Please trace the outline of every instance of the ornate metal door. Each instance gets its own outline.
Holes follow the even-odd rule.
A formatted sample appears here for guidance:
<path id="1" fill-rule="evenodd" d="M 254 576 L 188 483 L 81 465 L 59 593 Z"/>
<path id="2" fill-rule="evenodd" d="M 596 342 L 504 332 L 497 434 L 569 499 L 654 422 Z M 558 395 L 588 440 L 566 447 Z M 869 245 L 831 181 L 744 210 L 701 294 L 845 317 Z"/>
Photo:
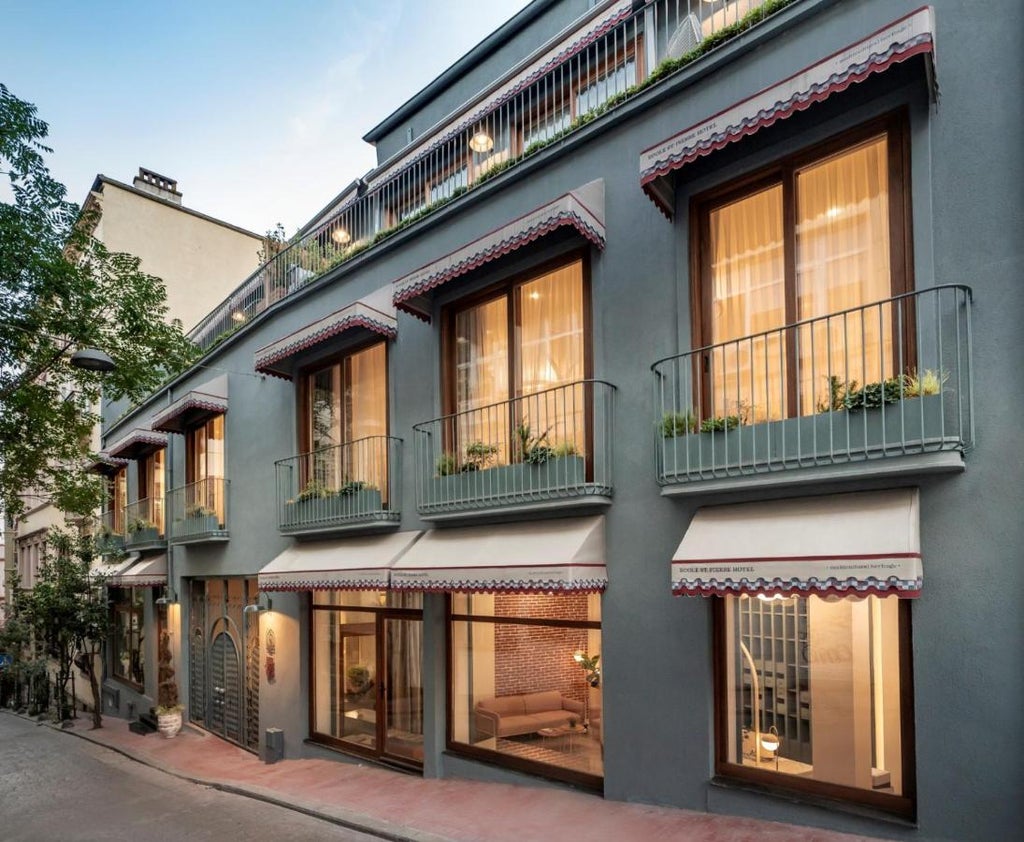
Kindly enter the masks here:
<path id="1" fill-rule="evenodd" d="M 208 723 L 208 729 L 235 742 L 242 742 L 241 703 L 241 680 L 238 649 L 230 632 L 225 629 L 217 633 L 210 648 L 210 685 Z"/>

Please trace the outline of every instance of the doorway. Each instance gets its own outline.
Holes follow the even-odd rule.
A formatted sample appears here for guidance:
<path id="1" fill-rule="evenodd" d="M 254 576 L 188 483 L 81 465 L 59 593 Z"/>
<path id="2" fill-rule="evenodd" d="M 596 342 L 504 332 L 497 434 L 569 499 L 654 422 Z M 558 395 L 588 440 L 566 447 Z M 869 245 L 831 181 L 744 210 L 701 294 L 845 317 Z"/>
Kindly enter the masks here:
<path id="1" fill-rule="evenodd" d="M 190 679 L 189 710 L 190 720 L 217 735 L 252 751 L 257 751 L 259 746 L 259 615 L 244 613 L 244 606 L 256 600 L 257 579 L 225 578 L 191 581 L 190 586 L 189 645 L 189 675 Z"/>

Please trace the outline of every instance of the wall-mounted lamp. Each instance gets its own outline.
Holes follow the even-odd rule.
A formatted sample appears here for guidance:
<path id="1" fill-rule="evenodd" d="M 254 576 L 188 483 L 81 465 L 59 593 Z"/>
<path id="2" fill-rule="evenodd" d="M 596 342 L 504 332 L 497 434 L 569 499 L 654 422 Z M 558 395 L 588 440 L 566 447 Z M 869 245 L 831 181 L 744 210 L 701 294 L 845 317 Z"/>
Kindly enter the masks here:
<path id="1" fill-rule="evenodd" d="M 333 241 L 337 244 L 343 246 L 348 245 L 351 241 L 351 235 L 345 228 L 338 228 L 333 231 L 331 236 Z"/>
<path id="2" fill-rule="evenodd" d="M 155 600 L 155 604 L 166 606 L 179 604 L 176 594 L 172 591 L 166 588 L 165 589 L 163 595 Z"/>
<path id="3" fill-rule="evenodd" d="M 474 152 L 481 153 L 485 153 L 493 149 L 494 143 L 493 138 L 485 131 L 481 129 L 474 133 L 469 142 L 469 146 Z"/>
<path id="4" fill-rule="evenodd" d="M 246 605 L 242 612 L 246 614 L 267 612 L 272 610 L 272 601 L 269 596 L 261 592 L 257 595 L 257 599 L 255 603 Z M 266 605 L 261 604 L 261 598 L 265 598 Z"/>

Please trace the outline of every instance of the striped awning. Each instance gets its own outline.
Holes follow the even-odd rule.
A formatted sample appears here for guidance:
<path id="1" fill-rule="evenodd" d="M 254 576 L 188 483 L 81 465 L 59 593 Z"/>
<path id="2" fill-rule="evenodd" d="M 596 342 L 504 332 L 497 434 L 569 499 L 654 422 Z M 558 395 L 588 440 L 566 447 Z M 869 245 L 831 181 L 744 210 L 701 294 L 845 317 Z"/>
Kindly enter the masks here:
<path id="1" fill-rule="evenodd" d="M 291 380 L 293 375 L 292 363 L 296 355 L 316 348 L 345 332 L 356 329 L 364 329 L 388 338 L 394 338 L 397 334 L 397 320 L 389 286 L 375 292 L 370 295 L 301 328 L 255 352 L 254 366 L 256 371 Z"/>
<path id="2" fill-rule="evenodd" d="M 161 587 L 167 584 L 167 554 L 160 554 L 139 561 L 111 576 L 107 584 L 118 587 Z"/>
<path id="3" fill-rule="evenodd" d="M 211 416 L 226 413 L 228 408 L 228 379 L 226 373 L 186 393 L 154 416 L 151 423 L 152 430 L 170 433 L 183 433 L 187 427 L 200 423 Z"/>
<path id="4" fill-rule="evenodd" d="M 599 248 L 603 248 L 605 241 L 604 182 L 600 179 L 577 188 L 424 266 L 394 283 L 394 306 L 429 323 L 431 314 L 430 294 L 434 289 L 487 263 L 522 247 L 556 230 L 569 227 Z"/>
<path id="5" fill-rule="evenodd" d="M 114 578 L 138 562 L 141 556 L 137 553 L 133 553 L 126 556 L 121 556 L 113 560 L 100 563 L 93 563 L 89 572 L 90 577 L 94 579 L 102 579 L 104 584 L 112 584 Z"/>
<path id="6" fill-rule="evenodd" d="M 383 590 L 389 587 L 391 566 L 415 544 L 422 534 L 418 531 L 406 531 L 379 535 L 294 544 L 258 572 L 258 588 L 265 591 L 344 590 Z"/>
<path id="7" fill-rule="evenodd" d="M 691 162 L 789 117 L 871 76 L 922 53 L 932 60 L 934 48 L 934 26 L 932 9 L 926 7 L 907 15 L 794 75 L 676 134 L 642 153 L 640 163 L 641 187 L 670 219 L 674 209 L 674 173 Z M 929 78 L 935 95 L 934 74 L 929 63 Z"/>
<path id="8" fill-rule="evenodd" d="M 127 459 L 139 459 L 156 450 L 167 447 L 168 438 L 166 433 L 155 431 L 148 429 L 136 428 L 107 448 L 107 452 L 109 456 Z"/>
<path id="9" fill-rule="evenodd" d="M 672 560 L 671 586 L 675 595 L 718 596 L 730 594 L 866 596 L 870 594 L 918 597 L 923 583 L 919 533 L 919 491 L 913 488 L 706 507 L 697 511 Z"/>
<path id="10" fill-rule="evenodd" d="M 391 572 L 391 589 L 431 592 L 491 592 L 524 593 L 599 592 L 607 587 L 603 515 L 587 517 L 431 530 L 396 562 Z"/>

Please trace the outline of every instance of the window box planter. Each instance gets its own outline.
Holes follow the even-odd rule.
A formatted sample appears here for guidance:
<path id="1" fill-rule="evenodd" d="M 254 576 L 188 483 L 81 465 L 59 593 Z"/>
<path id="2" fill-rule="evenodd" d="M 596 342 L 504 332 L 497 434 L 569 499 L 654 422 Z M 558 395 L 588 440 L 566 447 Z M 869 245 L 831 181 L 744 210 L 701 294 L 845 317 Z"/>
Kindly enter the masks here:
<path id="1" fill-rule="evenodd" d="M 768 457 L 771 447 L 771 439 L 768 424 L 745 425 L 726 431 L 688 433 L 677 437 L 666 437 L 664 447 L 664 472 L 667 477 L 682 476 L 728 470 L 732 472 L 764 462 Z"/>
<path id="2" fill-rule="evenodd" d="M 181 523 L 182 525 L 179 530 L 179 534 L 188 535 L 203 534 L 216 532 L 221 530 L 219 519 L 215 513 L 208 515 L 199 515 L 185 518 Z"/>
<path id="3" fill-rule="evenodd" d="M 355 520 L 374 516 L 383 511 L 382 493 L 379 489 L 364 488 L 353 491 L 285 503 L 281 527 L 288 528 Z"/>
<path id="4" fill-rule="evenodd" d="M 430 482 L 428 501 L 431 505 L 457 504 L 469 501 L 530 499 L 535 496 L 569 496 L 584 488 L 586 481 L 586 462 L 582 456 L 553 457 L 539 464 L 519 463 L 469 471 L 432 478 Z"/>
<path id="5" fill-rule="evenodd" d="M 161 540 L 158 528 L 154 526 L 143 528 L 128 532 L 126 543 L 131 545 L 156 543 Z"/>

